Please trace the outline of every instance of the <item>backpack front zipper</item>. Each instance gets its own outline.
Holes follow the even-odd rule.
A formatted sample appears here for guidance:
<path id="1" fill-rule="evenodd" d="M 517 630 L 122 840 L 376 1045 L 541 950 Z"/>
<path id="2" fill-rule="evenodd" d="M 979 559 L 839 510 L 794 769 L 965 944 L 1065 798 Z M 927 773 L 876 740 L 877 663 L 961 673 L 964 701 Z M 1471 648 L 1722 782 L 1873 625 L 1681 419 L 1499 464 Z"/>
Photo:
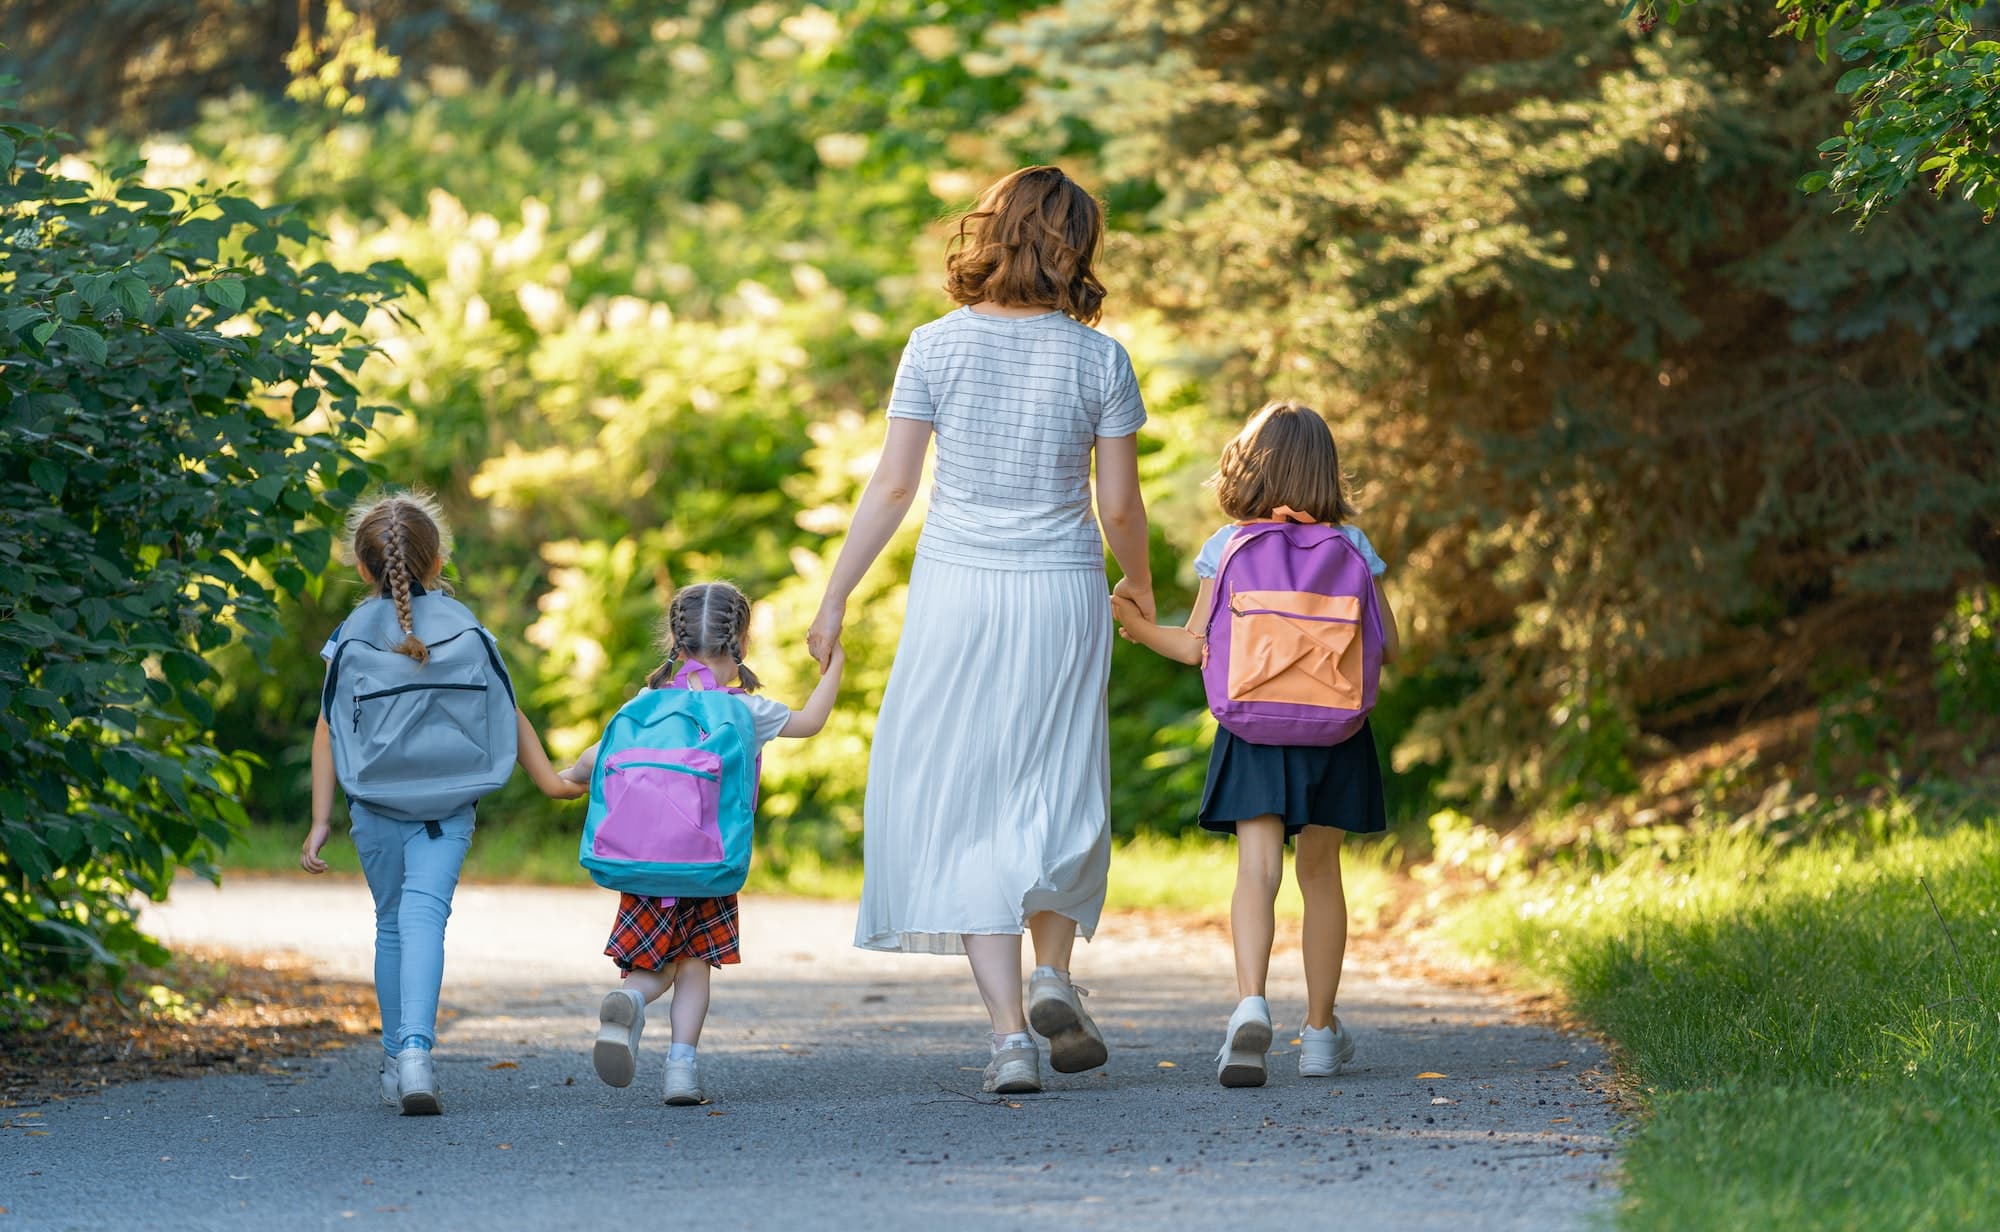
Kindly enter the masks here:
<path id="1" fill-rule="evenodd" d="M 1232 601 L 1229 610 L 1233 616 L 1242 617 L 1264 615 L 1278 616 L 1289 619 L 1326 623 L 1360 624 L 1359 618 L 1351 618 L 1313 615 L 1270 609 L 1238 609 Z"/>
<path id="2" fill-rule="evenodd" d="M 359 733 L 362 716 L 361 702 L 421 690 L 472 691 L 487 692 L 489 686 L 482 684 L 450 683 L 414 683 L 358 694 L 354 698 L 352 716 L 354 732 Z"/>
<path id="3" fill-rule="evenodd" d="M 654 768 L 665 769 L 719 783 L 720 774 L 699 770 L 678 763 L 651 761 L 627 761 L 614 766 L 607 766 L 606 775 L 613 775 L 628 770 L 640 768 Z"/>

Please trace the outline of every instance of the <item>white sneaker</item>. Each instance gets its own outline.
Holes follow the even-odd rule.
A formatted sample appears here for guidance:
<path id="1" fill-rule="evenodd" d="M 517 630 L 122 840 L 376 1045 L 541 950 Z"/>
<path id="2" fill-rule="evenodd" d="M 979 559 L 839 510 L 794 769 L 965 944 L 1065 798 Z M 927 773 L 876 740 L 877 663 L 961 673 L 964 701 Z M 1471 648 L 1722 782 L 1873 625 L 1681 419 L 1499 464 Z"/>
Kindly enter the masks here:
<path id="1" fill-rule="evenodd" d="M 380 1073 L 380 1091 L 383 1102 L 392 1107 L 400 1107 L 400 1096 L 397 1060 L 385 1054 L 382 1061 Z"/>
<path id="2" fill-rule="evenodd" d="M 1082 1006 L 1078 996 L 1088 992 L 1075 986 L 1066 975 L 1051 967 L 1036 967 L 1030 978 L 1029 1021 L 1034 1030 L 1048 1040 L 1051 1067 L 1059 1073 L 1078 1073 L 1103 1066 L 1108 1058 L 1108 1051 L 1100 1031 Z"/>
<path id="3" fill-rule="evenodd" d="M 619 1088 L 630 1085 L 636 1073 L 639 1043 L 644 1025 L 645 1000 L 632 990 L 619 987 L 606 994 L 600 1005 L 600 1027 L 592 1052 L 593 1066 L 598 1076 L 608 1085 Z"/>
<path id="4" fill-rule="evenodd" d="M 700 1104 L 705 1100 L 699 1078 L 697 1058 L 690 1057 L 682 1059 L 669 1059 L 666 1064 L 663 1096 L 665 1104 L 673 1106 L 691 1106 Z"/>
<path id="5" fill-rule="evenodd" d="M 438 1115 L 441 1111 L 433 1059 L 429 1049 L 413 1046 L 404 1048 L 397 1056 L 397 1066 L 400 1109 L 403 1115 Z"/>
<path id="6" fill-rule="evenodd" d="M 1003 1049 L 994 1053 L 984 1071 L 982 1091 L 995 1094 L 1020 1094 L 1041 1092 L 1043 1086 L 1039 1070 L 1039 1050 L 1034 1044 L 1029 1043 Z"/>
<path id="7" fill-rule="evenodd" d="M 1272 1041 L 1272 1026 L 1266 998 L 1259 996 L 1244 997 L 1230 1018 L 1223 1045 L 1217 1056 L 1219 1082 L 1226 1088 L 1264 1086 L 1267 1076 L 1266 1054 Z"/>
<path id="8" fill-rule="evenodd" d="M 1327 1077 L 1337 1075 L 1343 1066 L 1351 1062 L 1355 1054 L 1354 1041 L 1336 1015 L 1330 1027 L 1317 1029 L 1306 1027 L 1301 1030 L 1301 1048 L 1299 1056 L 1299 1072 L 1302 1077 Z"/>

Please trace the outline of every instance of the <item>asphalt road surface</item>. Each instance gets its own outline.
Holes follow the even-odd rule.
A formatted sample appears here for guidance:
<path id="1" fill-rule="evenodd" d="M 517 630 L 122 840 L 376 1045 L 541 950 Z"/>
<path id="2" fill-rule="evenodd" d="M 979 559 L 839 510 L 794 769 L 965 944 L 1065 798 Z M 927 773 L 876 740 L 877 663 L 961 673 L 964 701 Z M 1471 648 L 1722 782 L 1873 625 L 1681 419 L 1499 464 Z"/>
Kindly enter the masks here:
<path id="1" fill-rule="evenodd" d="M 654 1007 L 638 1080 L 623 1091 L 600 1084 L 587 1059 L 598 999 L 614 981 L 601 949 L 616 899 L 601 890 L 462 887 L 450 927 L 439 1067 L 445 1115 L 405 1119 L 378 1101 L 374 1044 L 289 1063 L 281 1074 L 145 1082 L 43 1107 L 37 1135 L 0 1129 L 0 1229 L 647 1229 L 651 1228 L 1072 1229 L 1564 1228 L 1596 1223 L 1612 1205 L 1616 1114 L 1595 1091 L 1605 1060 L 1596 1045 L 1525 1021 L 1494 997 L 1351 965 L 1340 1010 L 1359 1042 L 1355 1064 L 1334 1080 L 1298 1078 L 1294 1040 L 1304 1004 L 1295 948 L 1276 958 L 1271 999 L 1279 1029 L 1268 1087 L 1225 1091 L 1215 1081 L 1214 1054 L 1234 998 L 1224 935 L 1114 916 L 1074 962 L 1112 1053 L 1103 1071 L 1047 1077 L 1046 1093 L 1003 1100 L 979 1095 L 985 1024 L 963 959 L 869 954 L 851 949 L 851 904 L 746 898 L 743 965 L 721 971 L 701 1052 L 708 1106 L 676 1109 L 660 1102 L 667 1016 Z M 372 925 L 364 886 L 304 877 L 185 884 L 145 922 L 169 942 L 305 952 L 330 974 L 367 979 Z"/>

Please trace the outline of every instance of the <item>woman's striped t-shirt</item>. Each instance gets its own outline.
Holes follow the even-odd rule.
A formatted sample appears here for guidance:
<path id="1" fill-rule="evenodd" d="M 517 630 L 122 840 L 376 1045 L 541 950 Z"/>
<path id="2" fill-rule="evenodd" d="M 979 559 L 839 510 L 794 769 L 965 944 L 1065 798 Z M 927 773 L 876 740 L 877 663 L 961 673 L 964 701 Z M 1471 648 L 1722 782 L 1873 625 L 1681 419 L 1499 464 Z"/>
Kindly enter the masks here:
<path id="1" fill-rule="evenodd" d="M 1095 439 L 1132 436 L 1147 419 L 1129 356 L 1116 340 L 1059 312 L 1013 319 L 960 309 L 914 330 L 895 379 L 887 414 L 932 422 L 936 445 L 933 493 L 918 555 L 985 568 L 1028 570 L 1102 567 L 1104 546 L 1093 514 L 1090 484 Z"/>

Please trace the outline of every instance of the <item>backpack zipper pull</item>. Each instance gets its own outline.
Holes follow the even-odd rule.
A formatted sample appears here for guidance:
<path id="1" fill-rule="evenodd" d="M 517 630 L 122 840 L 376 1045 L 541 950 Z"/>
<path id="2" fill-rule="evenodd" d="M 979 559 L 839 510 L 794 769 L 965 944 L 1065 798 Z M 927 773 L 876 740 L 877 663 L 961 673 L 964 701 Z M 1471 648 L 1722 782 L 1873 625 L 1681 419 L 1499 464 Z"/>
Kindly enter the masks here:
<path id="1" fill-rule="evenodd" d="M 362 708 L 358 699 L 354 702 L 352 715 L 353 721 L 353 731 L 358 734 L 362 715 Z"/>

